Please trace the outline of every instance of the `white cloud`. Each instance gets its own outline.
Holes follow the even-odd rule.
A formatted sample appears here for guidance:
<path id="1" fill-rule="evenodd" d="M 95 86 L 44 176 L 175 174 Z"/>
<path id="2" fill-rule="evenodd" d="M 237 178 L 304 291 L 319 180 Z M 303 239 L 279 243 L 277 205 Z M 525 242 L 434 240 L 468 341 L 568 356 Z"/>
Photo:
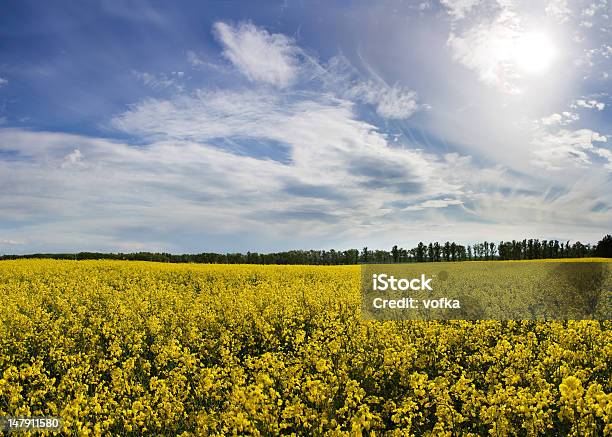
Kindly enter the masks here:
<path id="1" fill-rule="evenodd" d="M 0 87 L 2 87 L 8 84 L 8 80 L 1 77 L 0 78 Z"/>
<path id="2" fill-rule="evenodd" d="M 452 205 L 461 205 L 465 202 L 455 199 L 445 198 L 443 199 L 436 199 L 428 200 L 418 204 L 408 206 L 408 207 L 404 208 L 404 211 L 420 211 L 429 208 L 445 208 Z"/>
<path id="3" fill-rule="evenodd" d="M 419 106 L 416 99 L 417 93 L 399 85 L 389 86 L 385 84 L 379 84 L 373 81 L 359 83 L 352 87 L 347 91 L 347 95 L 355 99 L 375 106 L 377 114 L 384 118 L 393 119 L 403 119 L 408 118 L 418 110 Z"/>
<path id="4" fill-rule="evenodd" d="M 572 11 L 569 6 L 567 0 L 550 0 L 547 5 L 545 9 L 546 14 L 554 18 L 557 22 L 561 24 L 567 22 L 571 16 Z"/>
<path id="5" fill-rule="evenodd" d="M 122 143 L 80 136 L 8 129 L 0 130 L 0 151 L 19 151 L 16 160 L 0 163 L 0 179 L 13 182 L 0 199 L 0 208 L 7 212 L 6 219 L 25 223 L 9 237 L 26 240 L 30 248 L 35 240 L 57 248 L 83 248 L 83 242 L 93 245 L 90 249 L 116 250 L 126 244 L 149 249 L 170 250 L 183 234 L 186 241 L 232 235 L 231 241 L 242 241 L 240 249 L 258 249 L 264 240 L 277 247 L 327 242 L 363 231 L 403 225 L 405 218 L 398 215 L 407 204 L 422 202 L 426 212 L 441 209 L 420 199 L 457 199 L 499 182 L 499 176 L 476 171 L 470 159 L 456 155 L 439 156 L 404 147 L 391 147 L 387 138 L 373 126 L 358 119 L 352 102 L 327 95 L 301 93 L 297 96 L 259 91 L 201 91 L 164 100 L 149 98 L 112 120 L 112 126 L 141 137 L 144 144 L 134 147 Z M 63 242 L 54 235 L 72 235 Z M 250 233 L 238 238 L 246 228 Z M 147 234 L 138 239 L 139 231 Z"/>
<path id="6" fill-rule="evenodd" d="M 218 72 L 218 73 L 227 74 L 229 68 L 220 63 L 213 62 L 207 59 L 207 57 L 192 50 L 188 50 L 186 53 L 186 58 L 187 62 L 193 69 L 198 70 L 210 70 Z"/>
<path id="7" fill-rule="evenodd" d="M 377 114 L 381 117 L 389 119 L 406 119 L 425 106 L 418 103 L 417 93 L 409 88 L 397 84 L 390 86 L 367 66 L 373 79 L 362 79 L 360 75 L 345 56 L 339 55 L 330 59 L 324 67 L 317 64 L 317 75 L 323 82 L 327 88 L 344 98 L 374 106 Z"/>
<path id="8" fill-rule="evenodd" d="M 603 29 L 609 28 L 609 18 L 606 18 L 602 27 L 593 26 L 592 22 L 584 22 L 578 23 L 588 36 L 578 33 L 578 42 L 581 42 L 585 46 L 580 55 L 578 55 L 574 61 L 574 65 L 583 68 L 585 74 L 584 78 L 588 78 L 592 70 L 602 72 L 610 71 L 610 61 L 612 58 L 612 47 L 607 43 L 609 37 Z M 602 31 L 604 42 L 597 44 L 597 38 L 593 37 L 592 34 L 597 34 L 598 31 Z M 605 13 L 602 17 L 606 17 Z"/>
<path id="9" fill-rule="evenodd" d="M 602 203 L 611 205 L 612 197 L 606 187 L 609 183 L 609 175 L 593 172 L 575 178 L 569 184 L 557 186 L 553 184 L 544 185 L 535 193 L 517 191 L 509 195 L 500 192 L 494 193 L 483 193 L 476 196 L 479 215 L 487 218 L 491 223 L 486 226 L 487 232 L 492 223 L 503 223 L 507 233 L 512 233 L 521 228 L 524 235 L 554 235 L 554 239 L 561 235 L 566 235 L 568 240 L 593 241 L 608 232 L 611 215 L 610 211 L 601 213 L 592 213 L 593 208 Z"/>
<path id="10" fill-rule="evenodd" d="M 203 141 L 213 138 L 231 136 L 260 136 L 259 130 L 269 126 L 272 117 L 289 117 L 292 113 L 292 108 L 284 106 L 282 98 L 272 93 L 245 90 L 239 91 L 215 91 L 199 90 L 190 95 L 179 95 L 172 99 L 166 100 L 149 99 L 141 102 L 128 111 L 115 117 L 110 123 L 116 128 L 150 138 L 160 137 L 186 140 Z"/>
<path id="11" fill-rule="evenodd" d="M 208 64 L 193 51 L 189 50 L 191 51 L 187 51 L 187 59 L 188 63 L 194 67 L 199 67 Z"/>
<path id="12" fill-rule="evenodd" d="M 234 26 L 219 22 L 214 25 L 213 30 L 224 48 L 223 55 L 243 74 L 252 81 L 274 85 L 279 88 L 285 88 L 291 85 L 296 85 L 296 92 L 305 88 L 311 90 L 313 85 L 323 87 L 317 91 L 323 94 L 327 93 L 356 102 L 373 106 L 380 117 L 390 119 L 406 119 L 426 105 L 418 105 L 416 92 L 399 84 L 389 85 L 369 68 L 368 77 L 364 79 L 350 63 L 347 58 L 341 55 L 332 57 L 327 64 L 323 64 L 315 57 L 309 54 L 296 45 L 293 40 L 281 34 L 272 34 L 250 23 L 244 23 Z M 193 52 L 188 52 L 188 62 L 195 66 L 202 66 L 204 61 Z"/>
<path id="13" fill-rule="evenodd" d="M 593 152 L 599 156 L 607 160 L 607 163 L 605 164 L 605 168 L 611 171 L 612 171 L 612 153 L 610 150 L 603 148 L 595 148 Z"/>
<path id="14" fill-rule="evenodd" d="M 84 156 L 78 148 L 75 148 L 74 150 L 65 156 L 61 165 L 62 168 L 67 168 L 84 167 Z"/>
<path id="15" fill-rule="evenodd" d="M 508 93 L 514 94 L 520 91 L 516 83 L 519 76 L 513 57 L 516 43 L 522 33 L 521 18 L 513 11 L 505 9 L 491 22 L 485 21 L 470 27 L 462 33 L 451 33 L 447 42 L 452 49 L 454 59 L 476 72 L 480 80 L 489 85 L 496 86 Z"/>
<path id="16" fill-rule="evenodd" d="M 561 114 L 557 113 L 554 113 L 549 116 L 545 117 L 544 117 L 539 121 L 544 125 L 548 125 L 561 124 L 563 120 L 563 118 Z"/>
<path id="17" fill-rule="evenodd" d="M 394 167 L 395 177 L 389 177 L 387 182 L 395 189 L 407 191 L 411 181 L 416 186 L 423 184 L 434 190 L 453 190 L 447 182 L 430 180 L 432 170 L 438 166 L 434 159 L 428 159 L 421 153 L 411 150 L 402 150 L 389 147 L 386 137 L 378 132 L 375 127 L 356 119 L 351 101 L 313 94 L 302 94 L 298 97 L 282 96 L 267 92 L 244 91 L 240 92 L 200 91 L 189 96 L 183 95 L 171 100 L 148 100 L 112 120 L 113 127 L 154 140 L 167 139 L 225 144 L 228 138 L 234 142 L 258 140 L 275 142 L 288 147 L 293 167 L 308 174 L 307 180 L 323 181 L 343 175 L 339 181 L 366 179 L 368 172 L 376 174 L 376 169 L 365 167 L 379 165 Z M 364 173 L 355 177 L 349 169 L 360 167 L 360 160 L 367 162 L 356 171 Z M 384 183 L 382 176 L 375 176 L 380 180 L 370 181 L 372 187 Z"/>
<path id="18" fill-rule="evenodd" d="M 15 240 L 7 239 L 0 239 L 0 246 L 3 245 L 18 245 L 23 244 L 20 242 Z"/>
<path id="19" fill-rule="evenodd" d="M 267 141 L 288 149 L 288 160 L 280 162 L 253 155 L 247 159 L 259 166 L 256 175 L 248 170 L 251 165 L 239 163 L 247 157 L 236 156 L 233 150 L 222 160 L 235 163 L 228 168 L 219 164 L 204 164 L 205 160 L 189 158 L 194 165 L 227 168 L 228 176 L 221 172 L 215 178 L 223 198 L 242 197 L 232 191 L 242 185 L 251 186 L 250 180 L 258 180 L 259 190 L 256 203 L 240 201 L 243 211 L 231 211 L 234 217 L 242 217 L 245 213 L 260 214 L 267 208 L 267 218 L 281 227 L 286 226 L 289 216 L 306 223 L 315 220 L 329 220 L 319 229 L 356 229 L 375 225 L 388 229 L 398 226 L 398 213 L 443 214 L 448 205 L 464 205 L 460 210 L 474 219 L 494 217 L 497 222 L 513 221 L 524 223 L 511 209 L 504 209 L 505 219 L 495 209 L 509 197 L 525 202 L 521 208 L 518 200 L 509 202 L 524 215 L 532 207 L 540 220 L 554 223 L 554 208 L 542 204 L 543 189 L 525 176 L 513 174 L 501 166 L 485 167 L 475 165 L 470 158 L 454 154 L 440 155 L 424 153 L 408 147 L 392 147 L 388 139 L 373 126 L 357 119 L 352 102 L 334 97 L 302 93 L 298 96 L 251 91 L 201 91 L 189 96 L 181 96 L 171 100 L 146 100 L 114 120 L 115 127 L 143 136 L 156 144 L 167 143 L 168 157 L 183 153 L 171 146 L 172 142 L 197 142 L 206 146 L 207 154 L 216 155 L 227 149 L 227 138 L 231 139 L 230 148 L 242 142 Z M 534 147 L 539 150 L 544 143 L 549 150 L 554 143 L 543 137 Z M 583 143 L 576 139 L 564 142 L 574 147 Z M 533 155 L 540 159 L 551 158 L 542 153 Z M 571 119 L 572 113 L 561 114 L 562 119 Z M 442 223 L 447 219 L 437 215 L 435 221 Z M 585 205 L 574 200 L 577 208 Z M 604 138 L 596 135 L 593 140 Z"/>
<path id="20" fill-rule="evenodd" d="M 532 142 L 534 159 L 534 163 L 539 166 L 552 170 L 561 170 L 570 167 L 587 167 L 592 165 L 590 154 L 598 154 L 599 148 L 594 143 L 607 142 L 607 137 L 589 129 L 582 129 L 571 131 L 562 129 L 555 133 L 543 132 L 536 136 Z"/>
<path id="21" fill-rule="evenodd" d="M 179 71 L 175 71 L 168 74 L 163 73 L 157 75 L 146 72 L 132 71 L 133 76 L 137 78 L 141 82 L 150 88 L 158 90 L 160 89 L 173 88 L 180 91 L 183 87 L 180 82 L 184 76 L 184 72 Z"/>
<path id="22" fill-rule="evenodd" d="M 458 20 L 462 19 L 482 0 L 441 0 L 441 4 L 445 6 L 449 14 L 453 19 Z"/>
<path id="23" fill-rule="evenodd" d="M 543 231 L 562 221 L 564 229 L 574 229 L 577 211 L 590 208 L 589 199 L 604 188 L 600 184 L 552 203 L 544 202 L 544 188 L 500 167 L 477 167 L 469 157 L 454 154 L 434 155 L 407 148 L 391 147 L 386 137 L 370 125 L 356 119 L 350 102 L 335 99 L 301 100 L 285 104 L 277 97 L 253 94 L 239 101 L 242 93 L 201 93 L 183 97 L 183 102 L 152 100 L 145 101 L 118 118 L 131 133 L 141 134 L 146 142 L 136 147 L 124 143 L 67 134 L 0 129 L 0 152 L 19 151 L 12 161 L 0 161 L 0 181 L 5 187 L 0 203 L 6 221 L 23 224 L 8 230 L 3 238 L 24 242 L 21 250 L 125 250 L 130 247 L 140 250 L 188 251 L 217 250 L 269 250 L 300 247 L 344 247 L 369 241 L 381 242 L 382 234 L 397 238 L 398 233 L 415 232 L 429 240 L 448 238 L 460 231 L 466 239 L 479 238 L 480 220 L 493 220 L 486 230 L 497 235 Z M 249 152 L 258 140 L 272 147 L 287 148 L 288 161 Z M 606 217 L 586 216 L 581 219 L 583 225 L 591 223 L 596 231 L 605 226 Z M 445 216 L 449 205 L 462 205 L 459 212 L 469 216 L 469 221 Z M 239 146 L 244 140 L 245 150 L 229 148 L 222 137 L 235 130 L 230 137 Z M 448 237 L 441 230 L 445 224 L 452 224 Z M 523 229 L 525 216 L 533 217 L 528 228 Z M 87 168 L 62 163 L 83 163 L 87 156 Z M 606 199 L 610 194 L 603 192 L 597 198 Z"/>
<path id="24" fill-rule="evenodd" d="M 574 108 L 581 108 L 596 109 L 600 111 L 604 110 L 606 105 L 602 102 L 600 102 L 594 99 L 577 99 L 572 103 L 571 107 Z"/>
<path id="25" fill-rule="evenodd" d="M 291 39 L 282 34 L 272 34 L 250 23 L 241 23 L 235 26 L 222 22 L 217 22 L 214 26 L 214 33 L 224 49 L 223 54 L 231 63 L 251 81 L 267 83 L 282 88 L 289 86 L 294 82 L 298 74 L 298 55 L 299 51 Z"/>
<path id="26" fill-rule="evenodd" d="M 586 17 L 590 19 L 598 18 L 602 18 L 609 21 L 609 12 L 610 14 L 609 3 L 605 0 L 601 0 L 599 1 L 594 1 L 587 3 L 585 7 L 581 10 L 581 16 Z"/>
<path id="27" fill-rule="evenodd" d="M 559 113 L 554 113 L 546 117 L 540 118 L 539 123 L 545 126 L 566 125 L 574 122 L 580 119 L 578 114 L 566 111 Z"/>
<path id="28" fill-rule="evenodd" d="M 337 56 L 331 59 L 328 66 L 321 65 L 317 59 L 307 54 L 289 38 L 281 34 L 272 34 L 250 23 L 244 23 L 234 26 L 221 22 L 214 24 L 214 32 L 224 48 L 223 55 L 242 73 L 252 81 L 270 84 L 283 88 L 296 83 L 300 76 L 306 79 L 319 79 L 328 87 L 327 91 L 346 99 L 374 106 L 379 116 L 390 119 L 406 119 L 419 109 L 416 92 L 398 84 L 389 86 L 379 77 L 363 80 L 359 78 L 356 71 L 344 56 Z M 192 64 L 201 65 L 201 60 L 190 51 L 188 58 Z"/>

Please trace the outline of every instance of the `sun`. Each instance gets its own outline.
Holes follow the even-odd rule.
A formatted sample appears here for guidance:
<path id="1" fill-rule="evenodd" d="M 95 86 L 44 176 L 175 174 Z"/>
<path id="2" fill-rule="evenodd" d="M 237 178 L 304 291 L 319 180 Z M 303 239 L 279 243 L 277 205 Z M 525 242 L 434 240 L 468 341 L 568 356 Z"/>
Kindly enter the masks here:
<path id="1" fill-rule="evenodd" d="M 535 31 L 525 33 L 516 39 L 513 47 L 512 56 L 515 65 L 525 73 L 534 74 L 541 74 L 547 71 L 553 63 L 557 55 L 557 50 L 550 37 L 544 32 Z"/>

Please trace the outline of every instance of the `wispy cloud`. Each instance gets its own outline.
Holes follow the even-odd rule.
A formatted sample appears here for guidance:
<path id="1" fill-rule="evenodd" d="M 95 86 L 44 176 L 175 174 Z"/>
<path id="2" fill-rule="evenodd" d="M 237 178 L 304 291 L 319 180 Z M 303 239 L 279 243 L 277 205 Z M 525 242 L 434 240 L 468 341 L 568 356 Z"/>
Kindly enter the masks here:
<path id="1" fill-rule="evenodd" d="M 456 205 L 461 205 L 465 202 L 455 199 L 443 198 L 445 199 L 436 199 L 428 200 L 424 202 L 406 207 L 403 211 L 420 211 L 429 208 L 445 208 L 449 206 Z"/>
<path id="2" fill-rule="evenodd" d="M 399 84 L 389 85 L 378 75 L 372 72 L 368 65 L 369 78 L 363 78 L 345 56 L 338 55 L 331 58 L 326 65 L 316 64 L 317 70 L 315 76 L 322 80 L 326 87 L 344 98 L 373 106 L 380 117 L 387 119 L 406 119 L 425 106 L 418 103 L 417 92 Z M 317 62 L 311 59 L 311 63 Z"/>
<path id="3" fill-rule="evenodd" d="M 381 189 L 412 185 L 416 187 L 422 184 L 430 193 L 457 189 L 445 181 L 436 181 L 434 174 L 441 167 L 433 156 L 427 157 L 417 150 L 391 148 L 384 134 L 379 133 L 375 127 L 358 119 L 351 101 L 313 93 L 292 96 L 253 92 L 198 91 L 191 95 L 182 95 L 172 100 L 148 100 L 115 118 L 111 123 L 117 128 L 140 135 L 153 141 L 160 140 L 196 141 L 227 150 L 227 137 L 238 143 L 256 140 L 269 141 L 281 147 L 288 146 L 293 175 L 302 175 L 304 183 L 325 182 L 346 187 L 379 189 L 378 196 L 388 196 Z M 382 171 L 388 167 L 392 173 Z"/>
<path id="4" fill-rule="evenodd" d="M 20 242 L 15 240 L 7 239 L 0 239 L 0 246 L 4 245 L 5 246 L 11 246 L 23 244 Z"/>
<path id="5" fill-rule="evenodd" d="M 454 20 L 460 20 L 464 18 L 481 0 L 441 0 L 441 4 L 447 8 L 448 12 Z"/>
<path id="6" fill-rule="evenodd" d="M 573 131 L 562 129 L 554 133 L 544 132 L 534 138 L 532 144 L 534 148 L 535 163 L 540 166 L 553 170 L 561 170 L 573 166 L 587 167 L 593 164 L 589 155 L 595 154 L 606 157 L 605 152 L 597 144 L 607 142 L 607 138 L 597 132 L 587 129 L 581 129 Z"/>
<path id="7" fill-rule="evenodd" d="M 207 63 L 207 62 L 202 59 L 197 53 L 191 50 L 188 50 L 186 54 L 188 63 L 192 66 L 195 67 L 200 67 L 208 64 Z"/>
<path id="8" fill-rule="evenodd" d="M 500 170 L 478 169 L 469 158 L 453 154 L 439 156 L 408 148 L 393 147 L 377 128 L 359 119 L 351 101 L 315 93 L 290 96 L 262 91 L 201 91 L 168 99 L 148 99 L 113 119 L 112 126 L 146 141 L 137 148 L 121 143 L 70 135 L 7 129 L 0 132 L 0 152 L 18 151 L 23 158 L 10 164 L 0 161 L 0 167 L 19 189 L 5 193 L 0 206 L 25 223 L 44 217 L 52 223 L 61 223 L 99 247 L 118 247 L 129 228 L 200 229 L 199 223 L 210 223 L 213 234 L 235 234 L 246 228 L 268 233 L 271 225 L 276 225 L 275 242 L 332 238 L 358 228 L 367 229 L 382 223 L 402 223 L 404 214 L 436 209 L 461 202 L 479 192 L 499 189 Z M 288 159 L 270 159 L 253 150 L 255 140 L 283 149 L 277 153 L 288 153 Z M 175 237 L 160 231 L 159 238 L 142 242 L 148 248 L 171 249 Z M 52 234 L 64 231 L 54 225 L 38 226 L 37 231 Z M 32 229 L 20 228 L 14 238 L 32 238 Z M 405 204 L 418 204 L 422 208 L 406 209 Z M 97 218 L 83 221 L 83 214 Z M 237 150 L 233 145 L 252 145 Z M 132 234 L 130 243 L 139 244 Z"/>
<path id="9" fill-rule="evenodd" d="M 291 39 L 282 34 L 273 34 L 250 23 L 242 23 L 234 25 L 223 22 L 217 22 L 214 26 L 215 35 L 223 47 L 223 55 L 250 80 L 270 84 L 282 88 L 292 85 L 298 74 L 298 64 L 296 47 Z"/>
<path id="10" fill-rule="evenodd" d="M 219 241 L 220 236 L 231 236 L 237 250 L 320 245 L 340 238 L 344 241 L 359 235 L 366 239 L 377 233 L 409 228 L 423 230 L 432 223 L 452 223 L 454 229 L 476 237 L 480 222 L 511 223 L 517 231 L 525 214 L 533 214 L 533 226 L 556 223 L 558 201 L 548 205 L 535 187 L 519 189 L 526 182 L 501 168 L 482 168 L 473 164 L 469 158 L 456 155 L 437 156 L 413 150 L 393 148 L 373 127 L 356 120 L 349 105 L 320 102 L 304 104 L 295 113 L 259 119 L 264 125 L 258 134 L 275 132 L 271 125 L 283 121 L 288 127 L 276 131 L 275 139 L 289 141 L 292 159 L 289 163 L 238 154 L 219 147 L 213 138 L 196 142 L 171 132 L 145 145 L 134 147 L 123 143 L 64 134 L 6 129 L 0 131 L 0 153 L 18 149 L 23 158 L 9 162 L 0 161 L 0 172 L 13 182 L 0 199 L 5 220 L 18 221 L 23 224 L 12 229 L 8 238 L 35 248 L 39 244 L 57 249 L 112 250 L 128 246 L 151 250 L 203 250 L 228 250 L 227 240 Z M 584 208 L 587 197 L 581 200 L 573 198 L 564 211 L 566 222 L 577 209 Z M 461 206 L 462 214 L 453 217 L 442 215 L 451 206 Z"/>
<path id="11" fill-rule="evenodd" d="M 161 89 L 174 88 L 180 91 L 183 90 L 183 85 L 181 82 L 184 78 L 184 72 L 180 71 L 175 71 L 168 74 L 163 73 L 156 75 L 148 72 L 132 71 L 133 76 L 145 85 L 155 90 Z"/>
<path id="12" fill-rule="evenodd" d="M 569 5 L 567 0 L 549 0 L 547 5 L 545 9 L 546 14 L 554 18 L 558 23 L 562 24 L 567 22 L 572 14 L 572 10 Z"/>
<path id="13" fill-rule="evenodd" d="M 243 74 L 251 81 L 274 85 L 278 88 L 286 88 L 292 85 L 299 85 L 299 80 L 309 84 L 320 81 L 325 91 L 346 99 L 373 106 L 380 117 L 388 119 L 406 119 L 422 107 L 417 103 L 417 93 L 399 84 L 389 85 L 377 75 L 369 73 L 369 78 L 363 78 L 344 56 L 335 56 L 327 63 L 322 63 L 312 55 L 307 53 L 291 39 L 281 34 L 272 34 L 250 23 L 242 23 L 233 26 L 219 21 L 214 27 L 215 34 L 224 48 L 223 55 Z M 190 63 L 200 65 L 203 61 L 192 52 L 188 57 Z"/>
<path id="14" fill-rule="evenodd" d="M 395 119 L 404 119 L 410 117 L 419 107 L 416 100 L 416 92 L 407 89 L 398 85 L 390 86 L 382 86 L 372 81 L 358 83 L 347 91 L 348 95 L 356 99 L 375 106 L 377 114 L 384 118 Z"/>

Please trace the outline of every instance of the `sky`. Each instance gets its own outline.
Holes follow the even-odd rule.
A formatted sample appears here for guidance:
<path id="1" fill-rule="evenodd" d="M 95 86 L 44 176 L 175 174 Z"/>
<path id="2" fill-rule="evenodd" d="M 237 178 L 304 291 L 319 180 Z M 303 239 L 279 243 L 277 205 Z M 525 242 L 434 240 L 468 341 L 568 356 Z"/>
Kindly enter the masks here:
<path id="1" fill-rule="evenodd" d="M 4 0 L 0 22 L 0 254 L 89 251 L 121 252 L 154 251 L 181 253 L 323 249 L 412 247 L 420 241 L 454 241 L 462 243 L 532 238 L 595 242 L 612 230 L 612 4 L 609 0 L 585 1 L 556 0 L 298 1 L 53 1 Z"/>

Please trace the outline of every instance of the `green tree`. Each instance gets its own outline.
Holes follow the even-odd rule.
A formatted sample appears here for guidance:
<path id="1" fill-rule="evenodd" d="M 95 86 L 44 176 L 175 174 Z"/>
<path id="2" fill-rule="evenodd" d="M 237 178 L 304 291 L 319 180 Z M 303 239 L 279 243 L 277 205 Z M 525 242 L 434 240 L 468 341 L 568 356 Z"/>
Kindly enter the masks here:
<path id="1" fill-rule="evenodd" d="M 368 263 L 369 259 L 369 255 L 368 248 L 367 246 L 363 248 L 361 254 L 361 261 L 364 263 Z"/>
<path id="2" fill-rule="evenodd" d="M 444 245 L 442 249 L 442 250 L 444 261 L 449 261 L 450 259 L 450 242 L 446 241 Z"/>
<path id="3" fill-rule="evenodd" d="M 399 250 L 397 245 L 394 245 L 391 252 L 393 261 L 394 263 L 398 263 L 399 261 Z"/>
<path id="4" fill-rule="evenodd" d="M 601 257 L 612 258 L 612 236 L 609 234 L 602 238 L 597 244 L 594 251 L 595 256 Z"/>
<path id="5" fill-rule="evenodd" d="M 435 241 L 434 246 L 434 257 L 436 262 L 440 262 L 441 260 L 441 248 L 439 243 Z"/>

